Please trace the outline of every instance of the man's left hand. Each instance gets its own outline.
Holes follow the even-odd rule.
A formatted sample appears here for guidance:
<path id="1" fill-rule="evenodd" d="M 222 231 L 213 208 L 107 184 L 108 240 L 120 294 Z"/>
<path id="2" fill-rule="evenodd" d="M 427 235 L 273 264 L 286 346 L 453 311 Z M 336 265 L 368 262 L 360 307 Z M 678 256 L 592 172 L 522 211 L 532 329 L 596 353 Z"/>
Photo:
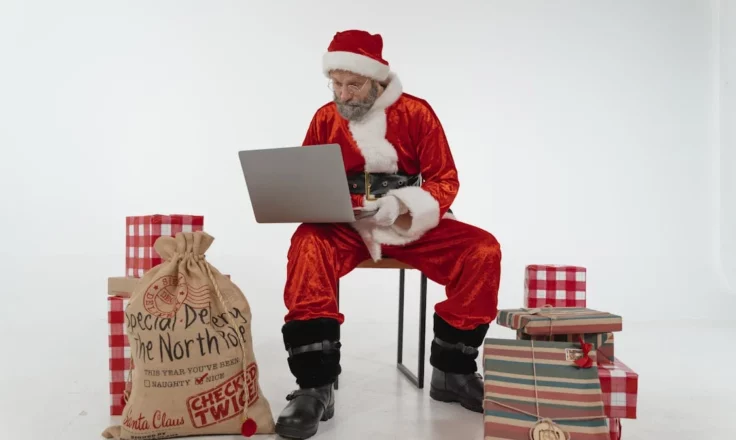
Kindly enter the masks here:
<path id="1" fill-rule="evenodd" d="M 385 227 L 390 226 L 393 224 L 402 212 L 401 204 L 397 197 L 391 195 L 389 196 L 385 196 L 377 200 L 378 209 L 376 213 L 372 218 L 373 221 L 376 225 Z"/>

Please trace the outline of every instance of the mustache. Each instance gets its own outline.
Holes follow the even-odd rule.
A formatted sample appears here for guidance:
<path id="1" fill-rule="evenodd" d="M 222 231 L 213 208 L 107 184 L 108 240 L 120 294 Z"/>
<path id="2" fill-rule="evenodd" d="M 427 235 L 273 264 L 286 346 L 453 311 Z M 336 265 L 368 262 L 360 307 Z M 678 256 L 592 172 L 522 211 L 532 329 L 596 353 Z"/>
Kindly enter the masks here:
<path id="1" fill-rule="evenodd" d="M 347 106 L 359 106 L 363 104 L 364 104 L 364 102 L 357 100 L 344 100 L 346 101 L 341 100 L 336 96 L 335 95 L 334 100 L 334 101 L 339 104 Z"/>

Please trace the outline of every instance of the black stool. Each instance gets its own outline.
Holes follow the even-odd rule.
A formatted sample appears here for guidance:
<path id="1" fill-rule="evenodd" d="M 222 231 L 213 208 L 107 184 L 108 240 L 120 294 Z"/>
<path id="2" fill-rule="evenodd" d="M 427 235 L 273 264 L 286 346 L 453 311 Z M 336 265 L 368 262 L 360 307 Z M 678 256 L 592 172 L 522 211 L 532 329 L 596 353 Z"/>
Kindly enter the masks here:
<path id="1" fill-rule="evenodd" d="M 380 269 L 398 269 L 400 277 L 399 290 L 399 305 L 397 355 L 397 367 L 404 376 L 419 389 L 424 388 L 425 345 L 427 289 L 428 279 L 422 272 L 421 276 L 420 299 L 419 338 L 417 374 L 412 373 L 403 363 L 403 354 L 404 306 L 405 282 L 406 270 L 413 270 L 414 268 L 406 264 L 394 259 L 383 259 L 376 262 L 372 260 L 367 260 L 358 265 L 357 268 Z M 340 283 L 338 280 L 337 293 L 337 302 L 339 311 L 340 297 Z M 337 390 L 339 386 L 339 379 L 335 379 L 334 388 Z"/>

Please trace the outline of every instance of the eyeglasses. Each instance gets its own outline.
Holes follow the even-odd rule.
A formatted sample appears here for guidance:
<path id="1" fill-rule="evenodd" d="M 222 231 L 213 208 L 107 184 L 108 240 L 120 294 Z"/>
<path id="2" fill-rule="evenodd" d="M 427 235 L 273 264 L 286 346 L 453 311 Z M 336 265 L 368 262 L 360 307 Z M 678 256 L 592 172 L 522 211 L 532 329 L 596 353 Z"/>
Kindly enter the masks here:
<path id="1" fill-rule="evenodd" d="M 347 86 L 342 84 L 335 84 L 334 80 L 330 79 L 328 83 L 328 88 L 335 93 L 340 94 L 345 86 L 349 93 L 354 95 L 364 89 L 366 85 L 371 81 L 367 79 L 362 85 L 348 84 Z"/>

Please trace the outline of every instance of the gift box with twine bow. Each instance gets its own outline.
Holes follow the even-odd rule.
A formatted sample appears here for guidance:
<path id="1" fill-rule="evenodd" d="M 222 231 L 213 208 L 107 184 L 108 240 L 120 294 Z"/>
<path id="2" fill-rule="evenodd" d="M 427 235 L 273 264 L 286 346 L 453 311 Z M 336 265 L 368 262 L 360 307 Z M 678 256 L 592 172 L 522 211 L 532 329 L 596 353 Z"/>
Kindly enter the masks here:
<path id="1" fill-rule="evenodd" d="M 622 317 L 611 313 L 598 311 L 586 308 L 569 308 L 543 307 L 541 308 L 525 308 L 500 310 L 497 319 L 498 324 L 531 335 L 580 334 L 586 334 L 616 332 L 622 330 Z"/>
<path id="2" fill-rule="evenodd" d="M 583 342 L 575 343 L 487 338 L 484 345 L 484 375 L 485 379 L 484 416 L 485 438 L 500 438 L 517 440 L 571 440 L 609 440 L 608 417 L 605 413 L 596 360 L 596 353 L 591 344 Z"/>

